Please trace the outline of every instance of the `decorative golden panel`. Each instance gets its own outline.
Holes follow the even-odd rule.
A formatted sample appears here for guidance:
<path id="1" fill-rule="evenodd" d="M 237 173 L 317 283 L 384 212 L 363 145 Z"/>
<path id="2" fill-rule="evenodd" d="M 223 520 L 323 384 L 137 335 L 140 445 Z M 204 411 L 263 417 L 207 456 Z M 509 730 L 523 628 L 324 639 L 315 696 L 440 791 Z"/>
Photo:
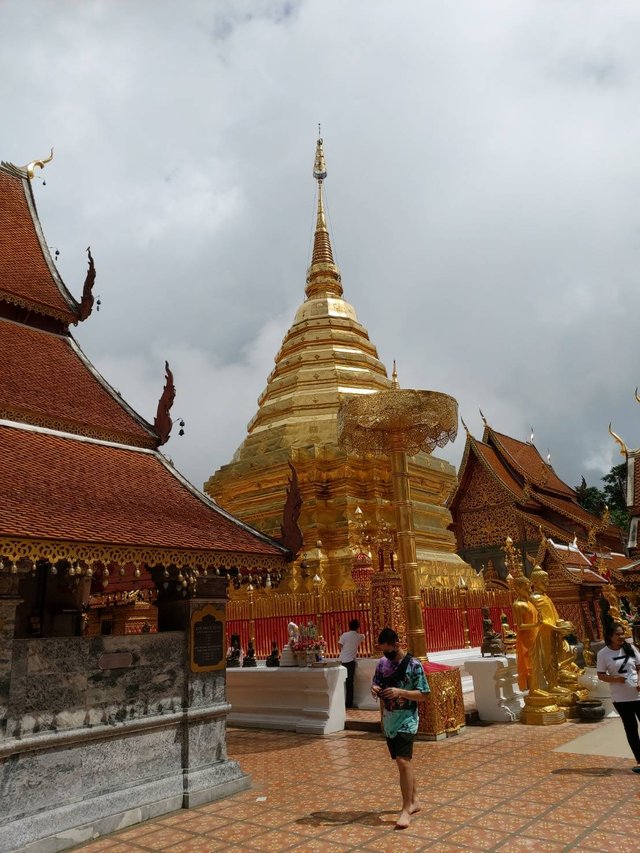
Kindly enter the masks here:
<path id="1" fill-rule="evenodd" d="M 179 550 L 137 546 L 73 542 L 38 539 L 17 539 L 0 537 L 0 555 L 14 563 L 21 559 L 27 559 L 31 561 L 45 560 L 54 563 L 64 560 L 73 562 L 82 561 L 89 564 L 99 562 L 104 564 L 115 563 L 119 565 L 143 563 L 149 566 L 161 565 L 168 566 L 202 568 L 227 568 L 234 567 L 257 570 L 274 570 L 283 569 L 284 560 L 277 557 L 229 552 L 217 552 L 202 550 Z"/>
<path id="2" fill-rule="evenodd" d="M 494 506 L 498 501 L 502 501 L 508 498 L 506 491 L 499 484 L 496 480 L 481 464 L 476 461 L 467 487 L 458 505 L 458 513 L 472 510 Z"/>
<path id="3" fill-rule="evenodd" d="M 456 732 L 465 725 L 465 716 L 460 673 L 459 668 L 428 673 L 427 678 L 430 690 L 427 700 L 419 705 L 419 723 L 418 734 L 433 738 L 449 733 Z"/>
<path id="4" fill-rule="evenodd" d="M 516 514 L 513 508 L 509 505 L 483 510 L 462 513 L 460 521 L 464 548 L 488 546 L 504 542 L 507 535 L 511 535 L 514 539 L 519 539 Z"/>

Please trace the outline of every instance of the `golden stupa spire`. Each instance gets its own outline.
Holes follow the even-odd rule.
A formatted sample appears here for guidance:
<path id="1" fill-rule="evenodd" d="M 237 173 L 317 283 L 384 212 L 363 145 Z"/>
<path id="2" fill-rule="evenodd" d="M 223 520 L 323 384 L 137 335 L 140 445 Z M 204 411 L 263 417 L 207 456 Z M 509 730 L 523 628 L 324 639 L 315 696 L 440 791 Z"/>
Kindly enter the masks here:
<path id="1" fill-rule="evenodd" d="M 316 146 L 313 174 L 318 183 L 318 195 L 316 224 L 311 264 L 307 273 L 307 281 L 306 294 L 308 298 L 332 296 L 338 298 L 342 297 L 341 277 L 333 257 L 329 233 L 327 228 L 324 204 L 323 183 L 327 175 L 323 146 L 323 139 L 319 136 Z"/>

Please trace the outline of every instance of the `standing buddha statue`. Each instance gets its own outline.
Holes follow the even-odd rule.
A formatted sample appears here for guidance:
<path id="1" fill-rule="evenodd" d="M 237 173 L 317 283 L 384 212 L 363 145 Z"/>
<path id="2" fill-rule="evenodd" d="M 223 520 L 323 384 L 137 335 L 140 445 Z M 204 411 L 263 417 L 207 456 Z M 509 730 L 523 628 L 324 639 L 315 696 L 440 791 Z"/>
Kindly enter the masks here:
<path id="1" fill-rule="evenodd" d="M 565 638 L 574 631 L 572 623 L 561 618 L 552 599 L 548 596 L 549 575 L 536 565 L 530 577 L 532 588 L 531 599 L 537 609 L 541 622 L 538 639 L 544 676 L 543 687 L 554 695 L 559 705 L 569 712 L 569 716 L 573 716 L 576 711 L 575 705 L 578 700 L 586 698 L 587 692 L 578 687 L 578 676 L 584 672 L 575 663 L 575 655 Z"/>
<path id="2" fill-rule="evenodd" d="M 518 676 L 518 684 L 521 690 L 528 690 L 520 716 L 520 721 L 526 724 L 545 725 L 564 722 L 565 716 L 558 706 L 553 694 L 543 689 L 541 685 L 546 684 L 543 640 L 541 635 L 542 627 L 542 618 L 531 597 L 531 581 L 525 576 L 521 574 L 512 579 L 516 598 L 512 607 L 517 628 L 516 653 Z"/>

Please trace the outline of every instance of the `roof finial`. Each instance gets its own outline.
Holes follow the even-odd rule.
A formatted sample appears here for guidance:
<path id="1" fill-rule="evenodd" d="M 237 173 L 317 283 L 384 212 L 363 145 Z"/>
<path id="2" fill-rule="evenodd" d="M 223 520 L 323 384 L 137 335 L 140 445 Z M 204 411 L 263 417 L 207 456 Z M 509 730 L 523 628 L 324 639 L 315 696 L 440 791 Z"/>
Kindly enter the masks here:
<path id="1" fill-rule="evenodd" d="M 45 158 L 32 161 L 22 168 L 27 174 L 28 179 L 31 180 L 34 178 L 34 169 L 37 167 L 43 169 L 46 164 L 52 161 L 53 157 L 53 148 L 51 148 L 50 155 Z"/>
<path id="2" fill-rule="evenodd" d="M 630 455 L 627 447 L 623 439 L 617 434 L 612 430 L 612 425 L 610 422 L 609 427 L 609 432 L 610 434 L 618 444 L 620 447 L 620 454 L 626 458 Z"/>
<path id="3" fill-rule="evenodd" d="M 532 444 L 533 444 L 535 435 L 533 426 L 532 425 L 531 430 L 529 442 Z"/>
<path id="4" fill-rule="evenodd" d="M 327 170 L 324 157 L 323 138 L 319 135 L 317 140 L 313 171 L 313 176 L 318 182 L 318 197 L 316 223 L 311 264 L 307 273 L 307 282 L 306 293 L 307 297 L 318 296 L 330 296 L 338 298 L 342 296 L 341 276 L 335 263 L 325 217 L 323 183 L 327 176 Z"/>
<path id="5" fill-rule="evenodd" d="M 395 389 L 399 389 L 400 387 L 398 379 L 398 375 L 396 363 L 395 358 L 393 362 L 392 379 L 392 387 Z"/>
<path id="6" fill-rule="evenodd" d="M 481 408 L 479 408 L 479 412 L 482 419 L 484 425 L 487 426 L 487 421 L 483 413 Z"/>

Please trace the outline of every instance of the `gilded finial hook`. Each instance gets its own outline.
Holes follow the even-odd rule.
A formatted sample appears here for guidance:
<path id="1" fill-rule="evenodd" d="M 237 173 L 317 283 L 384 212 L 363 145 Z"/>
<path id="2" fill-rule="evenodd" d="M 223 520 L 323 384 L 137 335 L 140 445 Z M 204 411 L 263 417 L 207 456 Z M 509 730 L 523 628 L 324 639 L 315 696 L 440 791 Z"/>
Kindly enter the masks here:
<path id="1" fill-rule="evenodd" d="M 609 427 L 609 432 L 616 442 L 620 447 L 620 454 L 626 458 L 628 458 L 628 449 L 623 439 L 612 430 L 612 425 L 610 422 Z"/>
<path id="2" fill-rule="evenodd" d="M 487 424 L 487 421 L 481 409 L 482 408 L 479 408 L 479 412 L 482 419 L 483 423 L 486 427 Z"/>
<path id="3" fill-rule="evenodd" d="M 463 418 L 461 416 L 460 418 L 461 422 L 468 436 L 469 434 L 469 430 Z"/>
<path id="4" fill-rule="evenodd" d="M 635 397 L 636 401 L 640 403 L 640 397 L 638 394 L 638 387 L 636 387 L 635 392 Z"/>
<path id="5" fill-rule="evenodd" d="M 27 172 L 27 176 L 30 181 L 34 178 L 34 171 L 36 167 L 42 169 L 43 169 L 46 164 L 52 161 L 54 153 L 53 148 L 51 148 L 50 155 L 45 158 L 32 161 L 25 166 L 23 170 Z"/>

